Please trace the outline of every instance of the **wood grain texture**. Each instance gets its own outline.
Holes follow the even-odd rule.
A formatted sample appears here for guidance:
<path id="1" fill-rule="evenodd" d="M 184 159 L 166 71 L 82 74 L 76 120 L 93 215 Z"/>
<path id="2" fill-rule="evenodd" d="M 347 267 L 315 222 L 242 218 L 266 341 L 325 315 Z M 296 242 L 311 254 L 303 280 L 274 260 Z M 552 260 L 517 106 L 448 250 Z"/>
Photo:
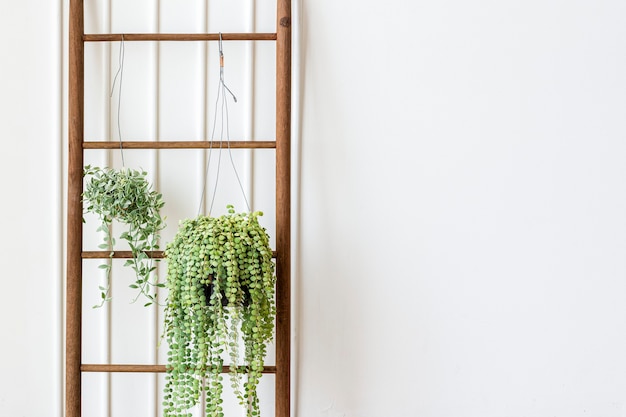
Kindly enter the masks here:
<path id="1" fill-rule="evenodd" d="M 277 314 L 276 321 L 276 386 L 275 397 L 276 417 L 290 417 L 290 374 L 291 302 L 291 253 L 290 249 L 291 243 L 291 93 L 291 0 L 277 0 L 276 82 L 276 221 L 276 247 L 278 255 L 276 261 L 277 284 L 276 289 Z"/>
<path id="2" fill-rule="evenodd" d="M 189 34 L 177 33 L 136 33 L 134 34 L 85 34 L 83 38 L 85 42 L 94 42 L 121 41 L 122 39 L 125 41 L 217 41 L 221 38 L 219 33 L 208 34 L 198 33 Z M 277 33 L 222 33 L 222 41 L 273 41 L 277 39 Z"/>
<path id="3" fill-rule="evenodd" d="M 121 146 L 124 149 L 216 149 L 228 149 L 229 147 L 232 149 L 273 149 L 277 146 L 275 141 L 212 141 L 214 142 L 206 141 L 122 141 Z M 86 141 L 82 143 L 84 149 L 119 149 L 121 145 L 119 141 Z"/>
<path id="4" fill-rule="evenodd" d="M 81 417 L 81 373 L 86 372 L 166 372 L 166 365 L 81 364 L 81 352 L 82 298 L 82 259 L 107 259 L 110 251 L 82 251 L 82 206 L 81 199 L 82 187 L 83 155 L 85 149 L 117 149 L 121 143 L 114 141 L 84 141 L 84 42 L 141 41 L 218 41 L 220 34 L 148 34 L 84 34 L 84 20 L 83 0 L 70 0 L 69 69 L 69 111 L 68 190 L 67 285 L 66 366 L 66 417 Z M 121 146 L 125 149 L 204 149 L 226 147 L 237 149 L 276 149 L 276 243 L 277 247 L 275 252 L 277 281 L 276 292 L 277 301 L 276 334 L 276 366 L 265 366 L 264 373 L 276 374 L 275 399 L 276 417 L 290 417 L 291 315 L 291 130 L 291 0 L 277 0 L 276 33 L 238 33 L 222 34 L 223 41 L 276 41 L 276 141 L 232 141 L 228 143 L 193 141 L 124 141 Z M 131 251 L 114 251 L 113 258 L 128 258 L 132 257 Z M 149 254 L 155 258 L 164 258 L 164 251 L 154 251 Z"/>
<path id="5" fill-rule="evenodd" d="M 120 373 L 165 373 L 167 369 L 166 365 L 151 365 L 129 364 L 83 364 L 81 367 L 82 372 L 101 372 L 105 373 L 109 372 Z M 265 366 L 262 372 L 266 374 L 272 374 L 276 372 L 276 366 Z M 230 372 L 230 366 L 224 366 L 222 372 L 222 373 L 226 373 Z"/>
<path id="6" fill-rule="evenodd" d="M 68 163 L 67 248 L 66 307 L 66 417 L 81 417 L 81 357 L 82 297 L 82 208 L 83 152 L 82 148 L 84 121 L 84 45 L 82 38 L 84 31 L 83 0 L 70 0 L 69 19 L 69 61 L 68 74 L 69 80 L 68 89 L 69 93 L 68 102 Z"/>
<path id="7" fill-rule="evenodd" d="M 128 259 L 132 258 L 132 251 L 114 251 L 112 256 L 110 256 L 111 251 L 82 251 L 82 259 L 105 259 L 109 258 L 118 259 Z M 161 259 L 165 258 L 164 251 L 150 251 L 145 253 L 151 258 L 156 259 Z M 273 257 L 276 258 L 276 251 L 273 251 Z"/>

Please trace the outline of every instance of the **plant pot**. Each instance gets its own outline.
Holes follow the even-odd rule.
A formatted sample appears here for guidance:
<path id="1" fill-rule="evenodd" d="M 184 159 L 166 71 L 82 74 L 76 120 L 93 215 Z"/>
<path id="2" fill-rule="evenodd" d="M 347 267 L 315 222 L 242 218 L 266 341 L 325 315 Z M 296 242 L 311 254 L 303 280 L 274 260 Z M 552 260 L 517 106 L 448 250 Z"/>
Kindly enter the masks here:
<path id="1" fill-rule="evenodd" d="M 210 283 L 204 286 L 203 290 L 205 294 L 207 305 L 213 294 L 214 285 Z M 251 305 L 251 299 L 248 287 L 242 287 L 244 294 L 243 299 L 242 306 L 247 307 Z M 228 299 L 222 291 L 221 303 L 223 307 L 228 307 Z M 214 279 L 214 275 L 209 275 L 209 280 L 212 282 Z"/>

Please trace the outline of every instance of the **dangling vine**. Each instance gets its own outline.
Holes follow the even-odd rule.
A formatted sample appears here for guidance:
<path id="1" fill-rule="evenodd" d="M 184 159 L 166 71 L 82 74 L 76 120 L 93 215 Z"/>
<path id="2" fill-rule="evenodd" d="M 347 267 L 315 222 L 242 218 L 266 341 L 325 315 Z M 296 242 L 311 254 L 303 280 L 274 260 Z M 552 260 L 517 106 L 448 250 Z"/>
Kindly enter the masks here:
<path id="1" fill-rule="evenodd" d="M 167 417 L 191 417 L 190 408 L 200 403 L 202 391 L 206 391 L 205 415 L 212 417 L 223 417 L 222 401 L 223 381 L 221 373 L 224 363 L 222 353 L 227 352 L 230 360 L 230 372 L 231 384 L 240 402 L 247 410 L 247 417 L 259 416 L 259 402 L 256 389 L 262 373 L 268 344 L 273 334 L 275 312 L 274 289 L 275 285 L 274 264 L 266 230 L 257 222 L 261 212 L 236 214 L 232 206 L 228 206 L 229 213 L 220 217 L 201 216 L 182 222 L 175 239 L 166 246 L 168 299 L 166 307 L 165 336 L 169 344 L 168 365 L 163 406 Z M 244 352 L 243 363 L 239 363 L 239 340 L 243 338 Z"/>
<path id="2" fill-rule="evenodd" d="M 101 223 L 97 230 L 104 233 L 104 241 L 99 247 L 110 252 L 108 262 L 100 266 L 106 273 L 106 285 L 100 286 L 101 296 L 100 304 L 93 306 L 98 308 L 110 299 L 110 276 L 115 239 L 111 234 L 111 225 L 114 220 L 128 226 L 128 230 L 120 234 L 119 238 L 127 242 L 133 256 L 123 265 L 132 267 L 136 275 L 136 281 L 129 286 L 138 291 L 135 301 L 142 295 L 148 299 L 146 306 L 156 302 L 156 288 L 164 286 L 153 273 L 157 267 L 153 263 L 158 260 L 151 257 L 148 253 L 159 249 L 160 232 L 166 225 L 159 213 L 164 204 L 161 194 L 152 190 L 146 178 L 146 172 L 127 169 L 116 170 L 111 168 L 102 168 L 86 166 L 83 172 L 87 180 L 83 194 L 84 210 L 97 215 Z"/>

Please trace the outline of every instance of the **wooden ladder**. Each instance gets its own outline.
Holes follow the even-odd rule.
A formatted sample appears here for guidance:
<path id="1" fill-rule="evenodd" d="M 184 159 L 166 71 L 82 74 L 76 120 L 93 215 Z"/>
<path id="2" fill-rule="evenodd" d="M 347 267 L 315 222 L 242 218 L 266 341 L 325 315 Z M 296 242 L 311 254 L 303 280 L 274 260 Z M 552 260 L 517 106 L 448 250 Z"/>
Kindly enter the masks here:
<path id="1" fill-rule="evenodd" d="M 84 149 L 107 149 L 118 147 L 120 143 L 84 141 L 84 50 L 86 42 L 137 41 L 219 41 L 220 34 L 86 34 L 84 30 L 84 0 L 69 0 L 69 19 L 68 184 L 66 322 L 66 400 L 65 417 L 81 417 L 81 392 L 82 372 L 165 372 L 165 365 L 82 364 L 82 296 L 83 260 L 91 258 L 108 258 L 109 251 L 84 251 L 82 246 L 83 236 L 83 207 L 81 198 L 83 187 Z M 291 123 L 291 0 L 277 0 L 276 33 L 223 33 L 221 37 L 225 41 L 235 40 L 246 41 L 276 41 L 276 141 L 248 141 L 230 142 L 231 148 L 275 148 L 276 178 L 276 309 L 276 364 L 265 368 L 264 373 L 275 373 L 275 417 L 290 417 L 290 316 L 291 312 L 290 287 L 290 229 Z M 208 141 L 143 142 L 125 141 L 122 146 L 129 149 L 202 149 L 210 147 Z M 130 252 L 116 252 L 114 256 L 120 258 L 130 257 Z M 163 257 L 162 251 L 154 256 Z"/>

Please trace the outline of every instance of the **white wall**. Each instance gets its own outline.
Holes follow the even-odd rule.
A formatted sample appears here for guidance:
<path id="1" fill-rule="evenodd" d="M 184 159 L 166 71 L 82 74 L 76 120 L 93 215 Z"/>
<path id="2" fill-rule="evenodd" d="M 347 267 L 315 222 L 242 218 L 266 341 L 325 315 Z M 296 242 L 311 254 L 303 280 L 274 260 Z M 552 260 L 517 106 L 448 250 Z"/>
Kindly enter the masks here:
<path id="1" fill-rule="evenodd" d="M 616 0 L 498 2 L 494 1 L 384 2 L 305 0 L 296 4 L 296 88 L 297 165 L 295 311 L 296 351 L 294 409 L 298 417 L 475 417 L 626 416 L 626 306 L 626 201 L 625 82 L 626 5 Z M 62 1 L 14 2 L 0 13 L 0 131 L 5 143 L 0 162 L 4 202 L 0 218 L 4 298 L 0 306 L 4 334 L 0 386 L 0 416 L 62 416 L 62 173 L 64 144 L 61 83 Z M 169 75 L 183 81 L 169 50 L 128 48 L 123 108 L 136 110 L 160 96 L 160 113 L 125 114 L 125 134 L 142 138 L 155 131 L 164 140 L 179 132 L 190 138 L 202 135 L 202 113 L 182 112 L 184 124 L 167 117 Z M 103 6 L 86 19 L 93 28 L 125 30 L 130 18 L 141 16 L 141 30 L 199 28 L 208 23 L 196 18 L 202 2 L 177 6 L 164 0 L 157 6 L 146 0 L 147 13 L 125 1 Z M 136 325 L 121 326 L 121 336 L 108 333 L 109 326 L 125 322 L 123 292 L 105 315 L 94 315 L 88 354 L 93 360 L 134 360 L 150 349 L 156 326 L 133 335 Z M 178 190 L 166 173 L 182 167 L 177 158 L 150 154 L 129 157 L 130 162 L 159 168 L 155 180 L 170 197 L 170 224 L 196 210 L 178 194 L 197 195 L 197 180 Z M 96 377 L 90 380 L 105 397 L 94 396 L 87 410 L 116 417 L 143 415 L 132 396 L 123 399 L 128 380 L 115 388 Z M 232 56 L 245 70 L 228 74 L 245 97 L 263 83 L 262 62 L 268 51 L 233 48 Z M 94 60 L 92 92 L 102 95 L 115 67 L 117 44 L 90 52 Z M 88 114 L 91 134 L 111 137 L 111 112 L 115 105 L 97 97 Z M 272 133 L 262 114 L 245 109 L 241 126 L 261 138 Z M 268 169 L 264 157 L 242 157 L 246 178 Z M 264 25 L 267 15 L 254 22 L 225 11 L 231 25 Z M 204 157 L 196 154 L 184 172 L 197 177 Z M 119 337 L 135 337 L 148 342 L 120 350 Z M 93 154 L 88 158 L 117 164 L 118 156 Z M 156 312 L 144 311 L 137 320 L 158 323 Z M 204 50 L 183 51 L 204 66 Z M 155 396 L 159 384 L 152 379 L 140 387 Z M 189 92 L 176 99 L 186 103 L 198 97 Z M 257 204 L 265 205 L 264 193 L 256 192 Z M 147 76 L 132 83 L 133 73 Z"/>
<path id="2" fill-rule="evenodd" d="M 2 297 L 0 304 L 2 339 L 0 350 L 0 416 L 60 416 L 62 409 L 62 277 L 61 156 L 62 151 L 61 62 L 62 9 L 60 1 L 26 1 L 5 3 L 0 18 L 0 136 L 3 146 L 0 156 L 0 187 L 1 191 L 0 226 L 3 236 L 0 242 L 1 285 Z"/>
<path id="3" fill-rule="evenodd" d="M 379 417 L 626 416 L 626 219 L 626 54 L 626 3 L 619 1 L 355 1 L 303 1 L 302 73 L 303 81 L 300 240 L 298 417 Z"/>

